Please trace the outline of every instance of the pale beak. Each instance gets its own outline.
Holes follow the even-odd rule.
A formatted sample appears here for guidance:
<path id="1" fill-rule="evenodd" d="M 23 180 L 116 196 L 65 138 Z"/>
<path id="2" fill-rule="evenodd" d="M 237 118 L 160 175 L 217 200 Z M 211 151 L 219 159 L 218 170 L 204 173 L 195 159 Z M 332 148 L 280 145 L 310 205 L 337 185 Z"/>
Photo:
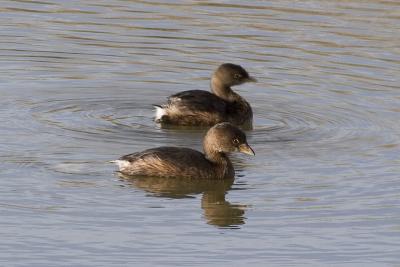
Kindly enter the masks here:
<path id="1" fill-rule="evenodd" d="M 251 76 L 249 76 L 246 80 L 246 82 L 257 82 L 257 79 Z"/>
<path id="2" fill-rule="evenodd" d="M 254 156 L 255 154 L 252 148 L 246 143 L 245 144 L 241 144 L 239 147 L 239 152 L 244 153 L 249 155 L 253 155 Z"/>

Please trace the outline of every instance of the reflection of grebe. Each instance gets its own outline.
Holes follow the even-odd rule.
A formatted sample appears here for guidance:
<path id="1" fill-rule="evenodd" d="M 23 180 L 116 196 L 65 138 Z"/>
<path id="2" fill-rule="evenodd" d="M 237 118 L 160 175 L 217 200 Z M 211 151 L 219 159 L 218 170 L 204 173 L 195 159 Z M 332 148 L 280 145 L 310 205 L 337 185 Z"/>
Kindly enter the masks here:
<path id="1" fill-rule="evenodd" d="M 254 155 L 253 151 L 247 143 L 246 136 L 241 130 L 229 123 L 220 123 L 209 129 L 203 141 L 204 154 L 192 149 L 175 147 L 161 147 L 147 150 L 127 155 L 114 162 L 118 164 L 120 172 L 127 175 L 140 176 L 179 177 L 185 177 L 197 179 L 230 179 L 234 178 L 234 169 L 226 153 L 237 151 L 248 154 Z"/>
<path id="2" fill-rule="evenodd" d="M 252 127 L 253 114 L 249 103 L 238 94 L 231 89 L 232 86 L 239 85 L 248 82 L 254 82 L 257 80 L 250 76 L 245 69 L 238 65 L 226 63 L 219 66 L 212 76 L 211 81 L 211 88 L 213 93 L 201 90 L 191 90 L 178 93 L 169 97 L 167 105 L 155 106 L 156 110 L 155 121 L 163 124 L 191 126 L 211 126 L 217 123 L 224 122 L 230 122 L 235 125 L 250 128 Z"/>
<path id="3" fill-rule="evenodd" d="M 204 212 L 204 216 L 209 224 L 221 227 L 231 227 L 235 228 L 245 223 L 244 212 L 245 214 L 246 205 L 234 205 L 225 200 L 226 193 L 230 190 L 233 183 L 233 179 L 217 180 L 211 180 L 184 178 L 143 177 L 137 177 L 127 176 L 119 173 L 119 177 L 127 184 L 150 193 L 155 197 L 180 198 L 184 198 L 193 197 L 194 194 L 202 194 L 201 206 Z"/>

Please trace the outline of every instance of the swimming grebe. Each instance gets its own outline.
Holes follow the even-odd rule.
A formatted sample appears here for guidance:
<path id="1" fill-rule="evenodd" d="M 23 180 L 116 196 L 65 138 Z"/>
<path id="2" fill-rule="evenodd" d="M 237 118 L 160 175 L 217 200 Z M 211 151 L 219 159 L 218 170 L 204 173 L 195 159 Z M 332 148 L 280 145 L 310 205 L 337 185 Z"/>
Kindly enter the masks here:
<path id="1" fill-rule="evenodd" d="M 200 179 L 230 179 L 234 178 L 234 169 L 231 162 L 228 157 L 227 153 L 238 151 L 247 154 L 254 155 L 254 151 L 247 143 L 246 136 L 241 130 L 229 123 L 225 122 L 216 125 L 209 129 L 204 138 L 203 145 L 204 154 L 198 151 L 189 148 L 171 147 L 161 147 L 150 149 L 144 151 L 126 155 L 115 161 L 119 167 L 119 170 L 122 174 L 134 176 L 182 177 Z"/>
<path id="2" fill-rule="evenodd" d="M 180 92 L 169 97 L 167 104 L 155 106 L 156 110 L 155 121 L 165 125 L 200 126 L 211 126 L 221 122 L 230 122 L 237 126 L 242 126 L 245 128 L 252 128 L 253 113 L 250 104 L 242 97 L 231 89 L 232 86 L 239 85 L 248 82 L 256 82 L 256 79 L 250 76 L 246 70 L 239 65 L 226 63 L 219 66 L 212 76 L 211 81 L 211 85 L 212 93 L 207 91 L 199 90 L 192 90 Z"/>

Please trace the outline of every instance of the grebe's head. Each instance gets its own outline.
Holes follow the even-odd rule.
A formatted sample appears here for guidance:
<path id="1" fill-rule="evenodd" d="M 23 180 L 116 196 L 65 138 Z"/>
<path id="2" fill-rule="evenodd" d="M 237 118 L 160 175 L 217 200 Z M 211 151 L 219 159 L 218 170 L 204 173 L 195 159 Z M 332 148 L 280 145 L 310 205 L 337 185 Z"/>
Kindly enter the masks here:
<path id="1" fill-rule="evenodd" d="M 225 63 L 221 65 L 220 65 L 214 73 L 212 79 L 216 79 L 217 80 L 222 84 L 229 87 L 242 84 L 248 82 L 255 82 L 257 81 L 254 77 L 250 76 L 246 70 L 242 67 L 240 65 L 236 65 L 231 63 Z"/>
<path id="2" fill-rule="evenodd" d="M 203 146 L 206 154 L 223 153 L 235 152 L 239 152 L 251 155 L 255 155 L 253 149 L 248 145 L 245 133 L 241 130 L 232 124 L 227 122 L 222 122 L 224 123 L 219 123 L 209 129 L 205 136 Z"/>

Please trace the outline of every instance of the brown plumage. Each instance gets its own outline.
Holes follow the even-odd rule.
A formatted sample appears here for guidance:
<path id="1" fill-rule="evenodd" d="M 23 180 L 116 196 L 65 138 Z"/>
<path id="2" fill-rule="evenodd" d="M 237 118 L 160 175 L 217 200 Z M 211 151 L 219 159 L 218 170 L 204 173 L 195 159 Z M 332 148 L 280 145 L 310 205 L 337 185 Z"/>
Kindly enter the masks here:
<path id="1" fill-rule="evenodd" d="M 226 153 L 237 151 L 248 154 L 254 155 L 253 151 L 247 143 L 245 134 L 241 130 L 229 123 L 221 123 L 216 125 L 209 130 L 204 138 L 203 146 L 204 154 L 198 151 L 189 148 L 171 147 L 159 147 L 123 156 L 119 160 L 115 161 L 118 164 L 120 172 L 126 175 L 143 176 L 176 177 L 183 177 L 205 179 L 232 179 L 234 176 L 234 168 Z"/>
<path id="2" fill-rule="evenodd" d="M 254 82 L 257 80 L 250 76 L 245 69 L 238 65 L 226 63 L 220 66 L 213 74 L 211 80 L 211 85 L 212 93 L 207 91 L 199 90 L 192 90 L 180 92 L 169 97 L 166 105 L 156 106 L 156 115 L 155 120 L 163 125 L 201 126 L 210 126 L 220 122 L 226 121 L 238 126 L 248 128 L 252 127 L 253 114 L 250 104 L 242 97 L 231 89 L 232 86 L 239 85 L 248 82 Z"/>

